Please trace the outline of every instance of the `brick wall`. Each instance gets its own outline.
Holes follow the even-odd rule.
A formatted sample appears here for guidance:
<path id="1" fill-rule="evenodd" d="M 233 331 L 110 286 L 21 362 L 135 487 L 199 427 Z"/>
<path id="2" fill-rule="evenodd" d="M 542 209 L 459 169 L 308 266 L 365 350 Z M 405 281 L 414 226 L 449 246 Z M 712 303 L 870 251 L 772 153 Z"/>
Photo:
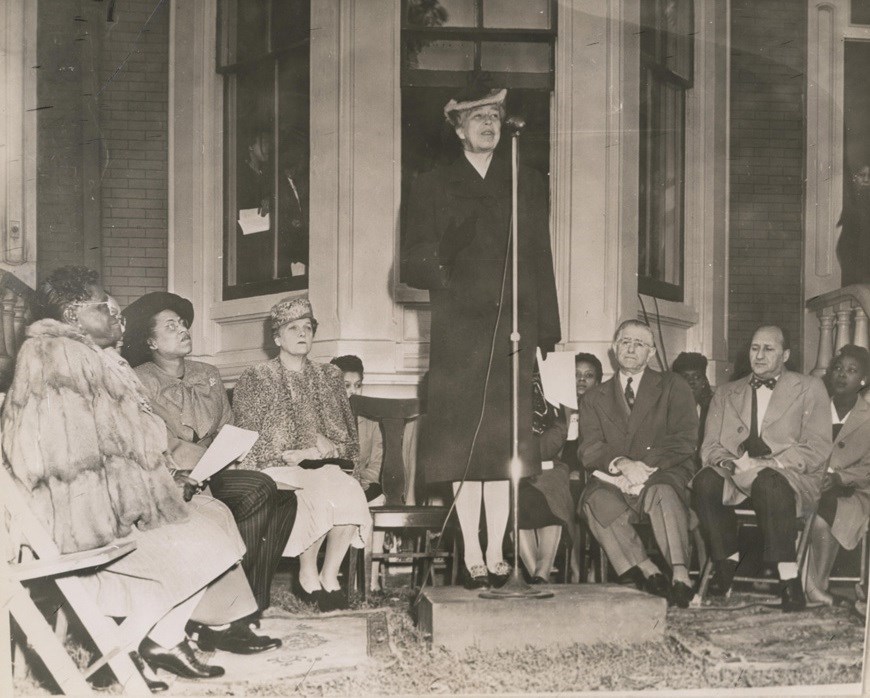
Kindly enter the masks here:
<path id="1" fill-rule="evenodd" d="M 37 195 L 38 227 L 37 242 L 38 278 L 42 278 L 54 268 L 66 264 L 83 262 L 81 145 L 82 139 L 82 85 L 80 23 L 75 19 L 78 14 L 77 4 L 64 0 L 40 0 L 38 12 L 37 66 L 31 68 L 37 72 L 37 105 L 40 109 L 37 115 Z"/>
<path id="2" fill-rule="evenodd" d="M 787 327 L 793 338 L 793 363 L 800 365 L 800 343 L 803 302 L 802 283 L 806 89 L 806 43 L 807 21 L 805 0 L 732 0 L 730 191 L 729 344 L 732 361 L 745 348 L 755 327 L 766 322 Z"/>
<path id="3" fill-rule="evenodd" d="M 167 289 L 167 222 L 168 182 L 167 178 L 169 1 L 159 6 L 156 0 L 118 0 L 115 5 L 115 21 L 102 38 L 102 83 L 107 84 L 100 98 L 100 122 L 104 146 L 102 157 L 102 232 L 104 282 L 123 306 L 145 292 Z"/>

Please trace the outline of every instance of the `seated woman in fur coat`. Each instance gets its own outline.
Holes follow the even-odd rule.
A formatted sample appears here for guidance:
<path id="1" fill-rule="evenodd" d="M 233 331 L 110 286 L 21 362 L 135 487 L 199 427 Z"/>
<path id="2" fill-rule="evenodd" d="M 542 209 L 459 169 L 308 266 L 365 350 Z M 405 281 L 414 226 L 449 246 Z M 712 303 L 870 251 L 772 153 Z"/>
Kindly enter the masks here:
<path id="1" fill-rule="evenodd" d="M 99 284 L 97 272 L 81 267 L 65 267 L 54 271 L 39 288 L 38 297 L 44 318 L 29 326 L 0 422 L 4 463 L 18 482 L 34 514 L 41 520 L 63 554 L 133 539 L 138 545 L 133 552 L 81 578 L 106 616 L 126 618 L 133 629 L 127 639 L 133 646 L 141 640 L 139 652 L 149 665 L 189 678 L 208 678 L 224 674 L 222 667 L 201 663 L 184 637 L 188 621 L 200 624 L 199 648 L 249 653 L 276 646 L 238 622 L 257 610 L 256 602 L 239 564 L 245 549 L 229 510 L 217 500 L 197 495 L 187 503 L 173 477 L 165 424 L 151 409 L 134 372 L 115 350 L 124 330 L 116 307 Z M 167 687 L 163 682 L 150 681 L 154 690 Z"/>

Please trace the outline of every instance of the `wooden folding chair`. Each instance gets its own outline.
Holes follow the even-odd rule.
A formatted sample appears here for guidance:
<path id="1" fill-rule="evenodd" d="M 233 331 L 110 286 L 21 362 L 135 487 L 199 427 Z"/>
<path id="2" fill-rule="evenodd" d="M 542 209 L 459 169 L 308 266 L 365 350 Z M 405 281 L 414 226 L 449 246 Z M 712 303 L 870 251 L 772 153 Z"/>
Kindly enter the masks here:
<path id="1" fill-rule="evenodd" d="M 46 530 L 26 505 L 26 500 L 18 485 L 6 469 L 0 465 L 0 489 L 2 493 L 3 523 L 1 527 L 3 559 L 0 563 L 0 593 L 5 611 L 0 616 L 0 695 L 12 695 L 11 636 L 10 619 L 14 620 L 32 648 L 65 694 L 78 695 L 91 693 L 92 689 L 86 679 L 107 663 L 126 695 L 150 695 L 146 682 L 128 654 L 138 643 L 143 628 L 132 628 L 103 615 L 77 575 L 108 564 L 134 550 L 137 544 L 133 541 L 70 554 L 61 554 Z M 53 579 L 64 599 L 63 609 L 74 613 L 102 656 L 83 672 L 77 667 L 64 646 L 64 637 L 58 637 L 34 602 L 28 590 L 28 582 Z M 26 560 L 34 555 L 37 559 Z"/>
<path id="2" fill-rule="evenodd" d="M 442 541 L 433 547 L 433 533 L 443 529 L 448 511 L 448 506 L 413 505 L 414 473 L 406 471 L 406 444 L 416 442 L 416 430 L 420 420 L 420 402 L 415 399 L 395 399 L 368 397 L 356 395 L 350 399 L 355 414 L 380 422 L 384 444 L 384 458 L 381 475 L 381 482 L 386 501 L 384 505 L 369 508 L 373 518 L 373 530 L 409 531 L 422 538 L 421 548 L 412 552 L 373 552 L 371 538 L 365 548 L 363 577 L 365 599 L 369 598 L 372 561 L 411 560 L 417 574 L 421 562 L 429 560 L 428 577 L 433 578 L 432 563 L 439 559 L 452 561 L 451 581 L 455 584 L 457 571 L 457 550 L 455 538 L 451 551 L 438 549 Z M 349 590 L 356 582 L 356 550 L 351 548 L 350 559 Z M 405 485 L 410 478 L 410 487 Z"/>

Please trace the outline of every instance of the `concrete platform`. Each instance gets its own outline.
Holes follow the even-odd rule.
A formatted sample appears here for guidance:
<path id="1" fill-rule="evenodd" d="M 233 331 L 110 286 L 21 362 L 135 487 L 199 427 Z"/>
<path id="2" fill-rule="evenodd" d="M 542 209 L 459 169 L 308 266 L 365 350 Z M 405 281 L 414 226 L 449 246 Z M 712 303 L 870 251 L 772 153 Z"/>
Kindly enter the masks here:
<path id="1" fill-rule="evenodd" d="M 608 584 L 543 585 L 555 595 L 548 599 L 515 599 L 503 600 L 481 599 L 478 591 L 469 591 L 457 586 L 434 587 L 426 591 L 419 604 L 419 628 L 430 636 L 433 645 L 457 651 L 473 646 L 483 649 L 499 649 L 560 644 L 636 643 L 662 640 L 664 636 L 667 604 L 665 600 L 624 586 Z"/>

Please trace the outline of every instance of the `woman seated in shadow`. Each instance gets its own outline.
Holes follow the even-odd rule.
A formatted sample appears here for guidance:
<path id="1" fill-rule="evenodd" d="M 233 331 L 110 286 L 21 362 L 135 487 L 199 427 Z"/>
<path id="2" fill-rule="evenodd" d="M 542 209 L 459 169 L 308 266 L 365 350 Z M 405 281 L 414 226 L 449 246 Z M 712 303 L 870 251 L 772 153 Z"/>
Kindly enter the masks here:
<path id="1" fill-rule="evenodd" d="M 821 496 L 811 529 L 806 588 L 807 601 L 832 606 L 833 598 L 828 591 L 829 577 L 840 548 L 852 550 L 861 542 L 870 522 L 870 406 L 862 395 L 870 378 L 870 354 L 867 349 L 853 345 L 845 345 L 832 360 L 825 379 L 831 399 L 832 430 L 834 447 L 829 457 Z"/>
<path id="2" fill-rule="evenodd" d="M 323 610 L 346 608 L 346 602 L 338 577 L 340 565 L 350 545 L 363 549 L 370 534 L 372 521 L 362 487 L 348 472 L 352 472 L 358 453 L 357 430 L 345 389 L 341 370 L 335 366 L 308 360 L 317 326 L 309 301 L 304 298 L 288 297 L 272 307 L 270 315 L 272 334 L 280 352 L 275 359 L 249 367 L 241 374 L 234 391 L 235 425 L 259 432 L 257 443 L 239 465 L 243 468 L 265 471 L 280 484 L 296 489 L 298 514 L 283 555 L 300 559 L 297 595 L 306 602 L 315 602 Z M 325 540 L 326 550 L 321 570 L 317 570 L 317 555 Z"/>
<path id="3" fill-rule="evenodd" d="M 568 467 L 557 459 L 565 444 L 567 435 L 566 421 L 559 409 L 552 406 L 545 399 L 539 375 L 536 368 L 533 380 L 533 412 L 532 429 L 539 441 L 542 465 L 541 473 L 521 480 L 519 485 L 518 504 L 520 545 L 519 550 L 521 559 L 532 584 L 545 584 L 549 583 L 563 528 L 570 532 L 573 527 L 574 504 L 570 493 Z"/>
<path id="4" fill-rule="evenodd" d="M 199 648 L 249 653 L 275 646 L 271 639 L 259 637 L 239 621 L 256 611 L 256 603 L 239 564 L 245 549 L 228 508 L 211 498 L 198 495 L 187 501 L 181 485 L 173 479 L 174 467 L 164 423 L 153 411 L 135 374 L 114 348 L 122 340 L 123 324 L 115 303 L 100 286 L 97 272 L 81 266 L 56 269 L 37 290 L 42 319 L 32 324 L 18 356 L 14 380 L 4 404 L 1 423 L 4 464 L 19 483 L 35 516 L 42 522 L 63 554 L 133 540 L 137 549 L 96 571 L 79 575 L 104 614 L 127 619 L 128 639 L 149 665 L 190 679 L 222 676 L 223 668 L 201 662 L 186 639 L 185 627 L 189 620 L 201 625 Z M 166 683 L 148 680 L 152 690 L 166 689 Z"/>
<path id="5" fill-rule="evenodd" d="M 213 366 L 187 358 L 193 350 L 190 328 L 195 312 L 190 301 L 173 293 L 155 292 L 141 297 L 129 305 L 123 312 L 126 324 L 122 354 L 135 370 L 156 414 L 163 418 L 169 432 L 169 443 L 173 458 L 184 476 L 193 469 L 222 427 L 233 422 L 233 414 L 219 371 Z M 296 498 L 292 491 L 278 489 L 273 479 L 259 472 L 236 469 L 231 465 L 209 478 L 209 493 L 228 507 L 232 513 L 246 547 L 242 566 L 257 600 L 258 610 L 248 621 L 254 623 L 270 604 L 271 583 L 289 537 L 296 516 Z"/>
<path id="6" fill-rule="evenodd" d="M 353 477 L 359 481 L 364 491 L 369 507 L 383 506 L 386 500 L 381 483 L 381 474 L 383 462 L 383 439 L 379 422 L 359 415 L 356 420 L 359 446 L 359 455 L 355 463 Z M 357 355 L 343 355 L 332 359 L 330 363 L 341 369 L 348 398 L 361 393 L 364 376 L 364 365 Z M 384 530 L 375 530 L 372 534 L 372 550 L 383 551 L 386 535 Z M 380 561 L 373 559 L 370 588 L 373 592 L 379 590 Z"/>

